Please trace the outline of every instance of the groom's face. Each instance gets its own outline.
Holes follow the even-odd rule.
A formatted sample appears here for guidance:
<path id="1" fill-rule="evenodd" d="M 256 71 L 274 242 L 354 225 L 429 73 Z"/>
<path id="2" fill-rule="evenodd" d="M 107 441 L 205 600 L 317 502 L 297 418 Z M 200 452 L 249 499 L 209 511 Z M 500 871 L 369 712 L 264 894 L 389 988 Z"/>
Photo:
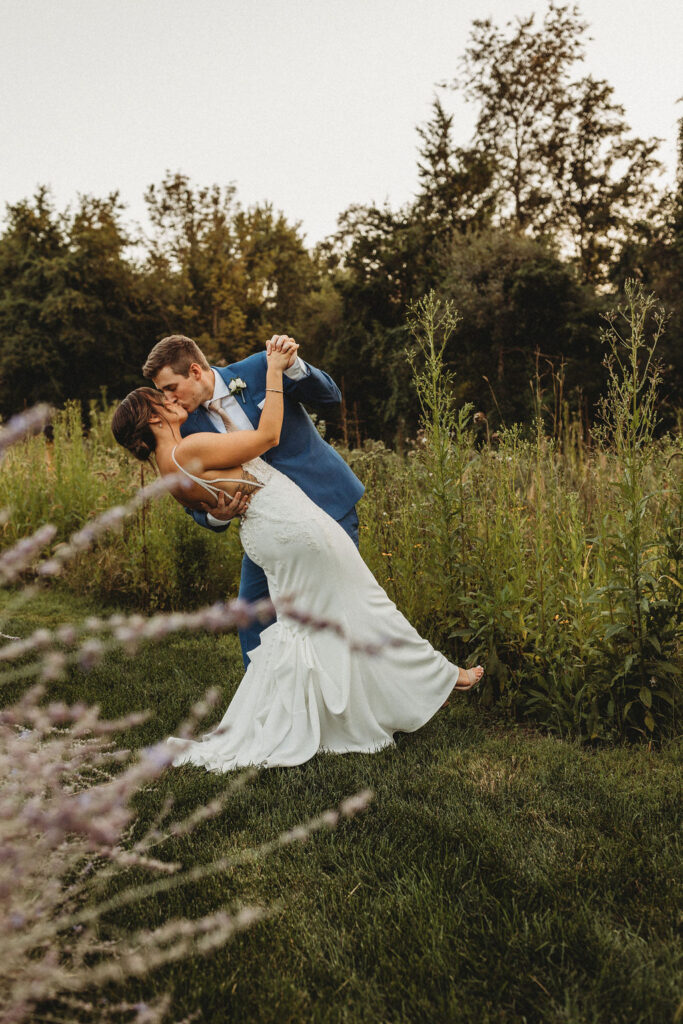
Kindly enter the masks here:
<path id="1" fill-rule="evenodd" d="M 201 368 L 196 364 L 190 364 L 187 377 L 177 373 L 169 366 L 163 367 L 153 379 L 156 387 L 163 393 L 165 402 L 169 406 L 176 404 L 181 406 L 189 413 L 195 411 L 202 402 L 207 400 L 206 387 L 202 377 Z"/>

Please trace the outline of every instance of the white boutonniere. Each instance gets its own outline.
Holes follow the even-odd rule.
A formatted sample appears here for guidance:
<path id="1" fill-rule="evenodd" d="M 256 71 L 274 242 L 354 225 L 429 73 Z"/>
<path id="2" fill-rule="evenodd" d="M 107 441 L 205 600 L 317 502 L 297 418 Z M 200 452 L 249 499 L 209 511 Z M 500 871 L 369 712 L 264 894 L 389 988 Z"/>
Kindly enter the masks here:
<path id="1" fill-rule="evenodd" d="M 228 386 L 228 393 L 232 396 L 239 394 L 242 398 L 243 405 L 245 401 L 243 394 L 242 393 L 247 387 L 246 383 L 240 378 L 238 377 L 231 380 Z"/>

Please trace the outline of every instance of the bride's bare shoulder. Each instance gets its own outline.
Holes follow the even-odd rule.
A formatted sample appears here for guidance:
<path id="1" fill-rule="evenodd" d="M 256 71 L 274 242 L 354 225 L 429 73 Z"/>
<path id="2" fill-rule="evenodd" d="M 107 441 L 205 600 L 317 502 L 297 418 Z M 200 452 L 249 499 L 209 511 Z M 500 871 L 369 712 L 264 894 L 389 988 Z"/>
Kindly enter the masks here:
<path id="1" fill-rule="evenodd" d="M 200 435 L 192 434 L 181 439 L 175 447 L 175 451 L 176 457 L 182 456 L 183 454 L 194 453 L 197 449 L 197 437 Z"/>
<path id="2" fill-rule="evenodd" d="M 192 462 L 196 466 L 206 468 L 215 468 L 214 463 L 218 460 L 221 466 L 225 464 L 226 456 L 226 435 L 212 432 L 202 432 L 189 435 L 181 440 L 175 448 L 175 457 L 182 465 L 187 466 Z"/>
<path id="3" fill-rule="evenodd" d="M 204 433 L 195 433 L 181 439 L 175 449 L 176 457 L 188 456 L 190 457 L 199 455 L 203 451 L 210 449 L 220 435 L 208 432 Z"/>

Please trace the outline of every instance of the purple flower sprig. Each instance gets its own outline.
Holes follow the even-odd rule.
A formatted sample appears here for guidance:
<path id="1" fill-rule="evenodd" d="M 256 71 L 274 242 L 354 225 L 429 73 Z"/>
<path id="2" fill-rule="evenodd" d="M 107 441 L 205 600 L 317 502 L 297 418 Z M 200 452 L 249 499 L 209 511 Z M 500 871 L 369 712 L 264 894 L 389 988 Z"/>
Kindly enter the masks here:
<path id="1" fill-rule="evenodd" d="M 9 447 L 25 438 L 41 432 L 50 421 L 53 411 L 49 405 L 43 403 L 35 406 L 11 418 L 5 426 L 0 429 L 0 460 Z"/>
<path id="2" fill-rule="evenodd" d="M 251 603 L 238 599 L 225 603 L 219 603 L 191 612 L 159 613 L 148 618 L 138 614 L 128 616 L 118 613 L 105 618 L 89 617 L 81 624 L 65 624 L 55 630 L 37 629 L 28 638 L 13 641 L 0 648 L 0 663 L 12 663 L 29 655 L 38 660 L 14 672 L 5 671 L 0 678 L 0 685 L 13 682 L 18 678 L 40 676 L 45 683 L 62 678 L 69 666 L 75 666 L 86 672 L 99 665 L 108 652 L 122 648 L 127 655 L 134 656 L 142 643 L 160 641 L 178 632 L 207 632 L 218 634 L 237 630 L 255 621 L 268 622 L 273 618 L 276 609 L 269 599 Z"/>
<path id="3" fill-rule="evenodd" d="M 57 530 L 51 523 L 41 527 L 30 536 L 20 540 L 0 555 L 0 583 L 13 583 L 32 565 L 43 550 L 54 540 Z"/>

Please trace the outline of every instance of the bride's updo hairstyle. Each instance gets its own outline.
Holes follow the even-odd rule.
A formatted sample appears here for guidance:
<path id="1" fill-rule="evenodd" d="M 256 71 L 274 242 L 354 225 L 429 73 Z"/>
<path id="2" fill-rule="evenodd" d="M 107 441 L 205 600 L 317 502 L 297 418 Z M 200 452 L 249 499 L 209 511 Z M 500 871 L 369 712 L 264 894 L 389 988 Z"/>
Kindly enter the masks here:
<path id="1" fill-rule="evenodd" d="M 140 387 L 127 395 L 114 412 L 111 426 L 116 441 L 131 452 L 139 461 L 147 461 L 156 448 L 156 439 L 149 425 L 149 417 L 158 413 L 163 401 L 159 392 L 147 387 Z"/>

